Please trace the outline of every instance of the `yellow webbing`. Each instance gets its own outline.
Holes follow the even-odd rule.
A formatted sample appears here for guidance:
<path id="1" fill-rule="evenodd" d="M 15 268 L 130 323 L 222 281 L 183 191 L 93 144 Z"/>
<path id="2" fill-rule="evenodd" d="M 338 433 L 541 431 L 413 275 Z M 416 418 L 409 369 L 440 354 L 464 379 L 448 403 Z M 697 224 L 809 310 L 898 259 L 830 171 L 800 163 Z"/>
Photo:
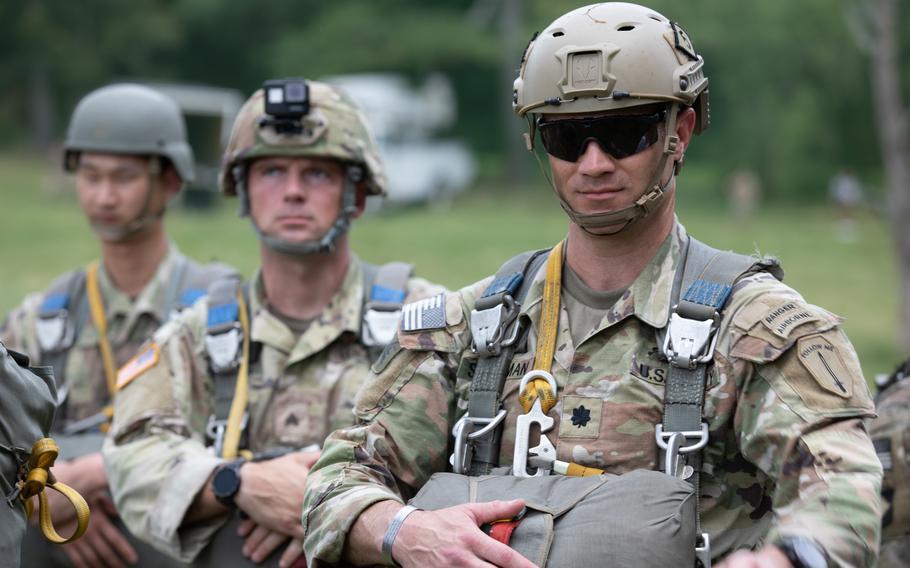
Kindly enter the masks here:
<path id="1" fill-rule="evenodd" d="M 101 353 L 104 371 L 109 393 L 113 397 L 116 392 L 116 367 L 111 347 L 107 335 L 107 324 L 104 305 L 102 300 L 98 278 L 99 261 L 95 260 L 87 267 L 86 276 L 86 282 L 87 294 L 90 307 L 91 316 L 99 337 L 99 348 Z"/>
<path id="2" fill-rule="evenodd" d="M 234 393 L 228 417 L 222 451 L 222 457 L 226 459 L 237 458 L 242 428 L 243 417 L 246 411 L 248 402 L 248 382 L 250 339 L 250 328 L 246 303 L 242 291 L 238 291 L 238 314 L 243 335 L 241 359 Z"/>
<path id="3" fill-rule="evenodd" d="M 541 315 L 538 324 L 538 339 L 533 369 L 547 371 L 551 368 L 554 354 L 559 321 L 562 259 L 564 241 L 556 245 L 551 251 L 547 260 L 547 270 L 541 309 Z M 525 412 L 530 412 L 535 400 L 540 399 L 542 411 L 546 414 L 556 403 L 556 398 L 547 380 L 542 378 L 535 378 L 527 383 L 524 390 L 519 396 L 519 400 Z M 556 461 L 554 465 L 554 472 L 570 476 L 590 476 L 604 474 L 603 470 L 572 463 Z"/>
<path id="4" fill-rule="evenodd" d="M 559 242 L 550 252 L 547 260 L 546 273 L 540 318 L 538 325 L 538 338 L 533 369 L 549 372 L 552 365 L 559 322 L 563 242 Z M 547 381 L 541 377 L 528 382 L 524 390 L 519 397 L 519 401 L 525 412 L 529 412 L 535 401 L 539 398 L 541 402 L 541 409 L 546 415 L 556 402 L 556 398 Z"/>
<path id="5" fill-rule="evenodd" d="M 88 526 L 90 512 L 87 503 L 79 493 L 65 484 L 56 480 L 50 471 L 59 453 L 59 448 L 52 438 L 42 438 L 33 445 L 28 463 L 28 471 L 25 479 L 19 482 L 20 497 L 25 504 L 27 517 L 31 517 L 34 507 L 31 498 L 37 495 L 39 502 L 39 519 L 41 530 L 47 540 L 57 544 L 65 544 L 80 538 L 85 532 Z M 44 489 L 49 487 L 62 494 L 75 507 L 77 527 L 71 537 L 65 538 L 58 534 L 53 524 Z"/>

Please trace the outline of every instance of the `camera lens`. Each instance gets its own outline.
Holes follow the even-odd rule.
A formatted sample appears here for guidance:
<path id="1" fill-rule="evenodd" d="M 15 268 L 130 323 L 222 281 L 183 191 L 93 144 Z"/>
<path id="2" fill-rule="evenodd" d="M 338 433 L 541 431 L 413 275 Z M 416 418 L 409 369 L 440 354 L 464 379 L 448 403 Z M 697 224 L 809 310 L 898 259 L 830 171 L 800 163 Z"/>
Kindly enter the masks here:
<path id="1" fill-rule="evenodd" d="M 290 103 L 301 102 L 305 101 L 305 87 L 303 83 L 299 82 L 288 83 L 285 88 L 286 101 Z"/>

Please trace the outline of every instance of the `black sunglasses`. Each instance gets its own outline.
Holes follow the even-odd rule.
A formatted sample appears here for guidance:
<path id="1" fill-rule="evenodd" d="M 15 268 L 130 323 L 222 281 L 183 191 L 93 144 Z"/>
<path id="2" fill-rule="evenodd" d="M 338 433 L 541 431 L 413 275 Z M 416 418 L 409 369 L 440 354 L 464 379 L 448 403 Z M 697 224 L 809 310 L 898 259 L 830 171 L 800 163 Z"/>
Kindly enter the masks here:
<path id="1" fill-rule="evenodd" d="M 659 138 L 659 126 L 663 121 L 667 111 L 662 110 L 656 113 L 647 115 L 635 115 L 605 116 L 590 118 L 572 118 L 538 122 L 538 127 L 543 145 L 547 153 L 561 160 L 572 162 L 576 162 L 587 146 L 588 141 L 594 140 L 608 154 L 617 159 L 621 159 L 642 151 L 653 145 Z"/>

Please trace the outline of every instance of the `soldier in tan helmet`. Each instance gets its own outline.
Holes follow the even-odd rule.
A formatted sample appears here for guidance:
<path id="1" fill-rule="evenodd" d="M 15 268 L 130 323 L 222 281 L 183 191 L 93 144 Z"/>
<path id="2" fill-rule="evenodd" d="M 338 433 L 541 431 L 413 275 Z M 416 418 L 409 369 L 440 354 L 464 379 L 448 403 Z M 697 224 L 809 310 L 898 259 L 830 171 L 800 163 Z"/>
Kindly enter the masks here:
<path id="1" fill-rule="evenodd" d="M 99 449 L 110 421 L 117 368 L 126 362 L 144 342 L 171 314 L 192 304 L 213 281 L 235 273 L 231 267 L 218 263 L 202 265 L 184 256 L 167 236 L 164 218 L 168 204 L 194 176 L 194 161 L 182 114 L 174 101 L 145 85 L 117 84 L 99 88 L 82 98 L 73 112 L 64 144 L 64 170 L 73 174 L 79 204 L 98 241 L 101 259 L 59 276 L 42 292 L 29 295 L 20 306 L 11 312 L 0 329 L 0 338 L 8 347 L 27 353 L 35 365 L 53 367 L 60 405 L 52 433 L 63 450 L 54 474 L 84 495 L 94 510 L 91 524 L 83 540 L 64 546 L 49 545 L 35 529 L 30 530 L 23 547 L 23 566 L 118 566 L 139 561 L 148 566 L 166 566 L 167 559 L 125 532 L 111 502 Z M 56 514 L 65 530 L 76 521 L 67 508 Z"/>
<path id="2" fill-rule="evenodd" d="M 308 471 L 327 433 L 353 422 L 353 398 L 375 357 L 393 336 L 404 299 L 439 293 L 443 290 L 411 275 L 411 266 L 398 262 L 375 267 L 356 258 L 348 242 L 348 226 L 363 212 L 367 195 L 383 195 L 387 183 L 374 140 L 359 110 L 335 88 L 312 80 L 270 80 L 245 103 L 236 119 L 221 170 L 223 192 L 239 198 L 241 215 L 248 217 L 259 240 L 261 267 L 245 285 L 231 278 L 210 286 L 207 297 L 160 329 L 149 344 L 119 374 L 113 428 L 104 453 L 116 503 L 130 530 L 174 558 L 200 565 L 250 565 L 264 561 L 285 567 L 300 559 L 302 552 L 301 504 Z"/>
<path id="3" fill-rule="evenodd" d="M 843 333 L 839 317 L 810 303 L 784 283 L 778 262 L 715 250 L 689 236 L 675 215 L 675 199 L 685 195 L 679 176 L 687 146 L 708 126 L 708 84 L 703 60 L 680 25 L 644 6 L 606 2 L 572 10 L 535 36 L 522 56 L 512 102 L 518 116 L 527 119 L 529 149 L 539 142 L 546 153 L 546 172 L 569 220 L 566 239 L 549 250 L 529 252 L 507 261 L 495 275 L 432 304 L 406 304 L 399 331 L 356 400 L 356 425 L 331 434 L 309 477 L 304 513 L 305 547 L 310 566 L 355 565 L 557 567 L 595 566 L 852 567 L 874 565 L 878 554 L 881 470 L 863 421 L 874 409 L 853 348 Z"/>

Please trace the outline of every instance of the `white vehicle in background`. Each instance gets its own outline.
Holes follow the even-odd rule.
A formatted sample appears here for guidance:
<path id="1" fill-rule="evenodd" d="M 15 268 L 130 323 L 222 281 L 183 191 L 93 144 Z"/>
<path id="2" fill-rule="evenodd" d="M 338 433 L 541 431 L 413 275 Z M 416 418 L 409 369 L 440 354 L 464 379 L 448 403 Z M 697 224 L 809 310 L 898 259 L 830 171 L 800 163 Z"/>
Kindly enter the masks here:
<path id="1" fill-rule="evenodd" d="M 434 133 L 451 125 L 457 116 L 455 96 L 450 83 L 442 74 L 431 74 L 419 88 L 412 87 L 403 76 L 389 73 L 376 73 L 333 76 L 322 79 L 343 89 L 363 111 L 375 135 L 385 164 L 389 182 L 387 201 L 394 204 L 419 203 L 448 204 L 456 194 L 471 186 L 476 173 L 476 163 L 472 154 L 465 144 L 457 140 L 434 139 Z"/>

